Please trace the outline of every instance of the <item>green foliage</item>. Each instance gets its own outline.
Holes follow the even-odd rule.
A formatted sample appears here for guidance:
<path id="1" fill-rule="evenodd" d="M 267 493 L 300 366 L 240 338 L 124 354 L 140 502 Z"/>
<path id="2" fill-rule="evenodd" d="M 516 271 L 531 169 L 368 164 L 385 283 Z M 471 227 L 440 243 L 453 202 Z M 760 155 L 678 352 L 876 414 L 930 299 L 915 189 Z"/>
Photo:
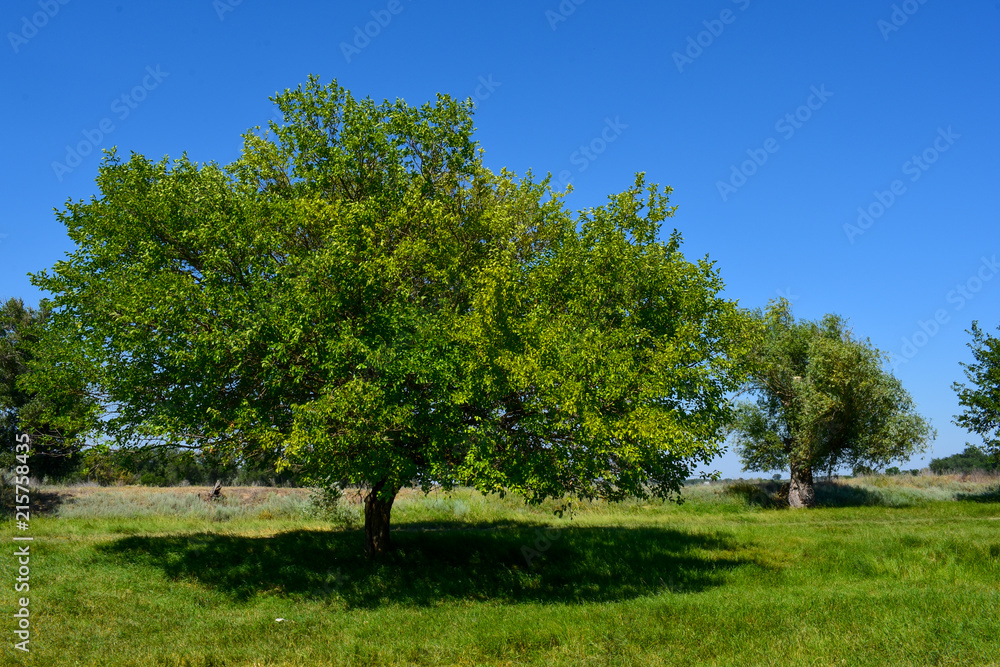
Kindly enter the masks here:
<path id="1" fill-rule="evenodd" d="M 69 483 L 88 481 L 103 485 L 138 484 L 148 486 L 213 485 L 220 480 L 227 486 L 294 486 L 301 480 L 291 471 L 276 472 L 273 462 L 264 460 L 230 460 L 209 449 L 201 450 L 161 447 L 111 449 L 107 447 L 94 447 L 82 453 L 80 469 L 65 475 L 52 477 L 54 482 Z"/>
<path id="2" fill-rule="evenodd" d="M 339 485 L 334 485 L 313 488 L 310 492 L 309 501 L 309 515 L 340 527 L 349 528 L 355 527 L 359 523 L 360 515 L 358 508 L 351 505 L 344 497 L 343 491 Z"/>
<path id="3" fill-rule="evenodd" d="M 873 476 L 878 475 L 878 471 L 872 467 L 864 464 L 858 463 L 853 466 L 851 474 L 856 477 L 863 476 Z"/>
<path id="4" fill-rule="evenodd" d="M 885 470 L 885 475 L 895 476 L 908 474 L 915 477 L 921 475 L 921 470 L 917 469 L 903 470 L 896 466 L 892 466 Z M 933 470 L 933 461 L 932 459 L 931 468 L 934 472 L 944 472 L 941 470 Z M 870 473 L 863 473 L 866 474 L 877 474 L 877 470 Z"/>
<path id="5" fill-rule="evenodd" d="M 173 486 L 186 482 L 193 485 L 214 485 L 219 479 L 227 484 L 236 483 L 239 472 L 237 465 L 233 463 L 226 463 L 212 453 L 172 448 L 157 448 L 141 450 L 121 450 L 115 453 L 122 466 L 138 478 L 138 484 L 153 486 Z"/>
<path id="6" fill-rule="evenodd" d="M 855 338 L 841 318 L 829 314 L 819 321 L 794 321 L 786 301 L 773 302 L 764 313 L 754 314 L 763 332 L 763 342 L 754 352 L 754 368 L 748 390 L 757 396 L 757 402 L 740 404 L 733 430 L 738 450 L 746 470 L 768 471 L 790 466 L 815 471 L 845 465 L 863 473 L 924 450 L 935 431 L 916 413 L 913 401 L 894 376 L 883 370 L 884 355 L 867 341 Z"/>
<path id="7" fill-rule="evenodd" d="M 61 354 L 46 326 L 50 316 L 48 305 L 44 301 L 40 309 L 25 307 L 21 299 L 10 298 L 0 306 L 0 464 L 7 468 L 13 461 L 16 439 L 20 434 L 27 433 L 31 436 L 31 472 L 36 478 L 65 476 L 81 465 L 80 450 L 84 443 L 80 435 L 89 419 L 93 418 L 93 403 L 80 379 L 66 372 L 60 362 Z"/>
<path id="8" fill-rule="evenodd" d="M 138 476 L 128 468 L 127 463 L 118 452 L 104 447 L 98 447 L 89 450 L 84 454 L 84 458 L 80 473 L 83 478 L 103 486 L 130 484 L 138 483 Z"/>
<path id="9" fill-rule="evenodd" d="M 974 339 L 969 343 L 975 362 L 970 364 L 961 363 L 965 375 L 971 386 L 955 382 L 952 387 L 958 394 L 959 404 L 965 408 L 963 412 L 955 417 L 954 423 L 981 437 L 983 451 L 992 458 L 994 466 L 1000 466 L 1000 338 L 984 333 L 974 321 L 970 333 Z"/>
<path id="10" fill-rule="evenodd" d="M 58 215 L 77 247 L 70 259 L 32 277 L 36 285 L 52 293 L 54 327 L 72 352 L 71 367 L 117 409 L 99 425 L 121 445 L 155 441 L 212 445 L 237 457 L 272 459 L 315 484 L 346 482 L 376 488 L 389 497 L 406 484 L 470 484 L 484 490 L 512 490 L 536 501 L 569 493 L 584 497 L 674 496 L 697 461 L 708 461 L 718 452 L 727 415 L 725 397 L 742 379 L 741 360 L 747 345 L 743 318 L 734 303 L 719 297 L 723 285 L 711 261 L 686 261 L 676 231 L 666 243 L 657 240 L 662 222 L 673 214 L 668 194 L 637 176 L 634 186 L 573 219 L 547 182 L 486 169 L 472 135 L 471 105 L 443 96 L 422 106 L 357 99 L 335 83 L 323 86 L 313 76 L 305 86 L 276 96 L 285 123 L 245 135 L 243 156 L 230 166 L 107 155 L 98 174 L 99 197 L 68 204 Z"/>
<path id="11" fill-rule="evenodd" d="M 1000 468 L 995 459 L 987 456 L 981 449 L 970 445 L 963 452 L 948 457 L 937 459 L 932 459 L 929 465 L 931 471 L 940 474 L 951 472 L 969 473 L 977 471 L 994 471 Z"/>

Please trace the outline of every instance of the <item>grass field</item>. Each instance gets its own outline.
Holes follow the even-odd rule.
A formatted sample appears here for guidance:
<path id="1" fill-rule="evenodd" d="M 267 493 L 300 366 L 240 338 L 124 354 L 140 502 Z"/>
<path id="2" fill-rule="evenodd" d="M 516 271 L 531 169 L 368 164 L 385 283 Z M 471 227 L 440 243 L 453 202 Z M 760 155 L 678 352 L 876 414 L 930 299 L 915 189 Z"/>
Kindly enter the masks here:
<path id="1" fill-rule="evenodd" d="M 639 665 L 1000 665 L 1000 506 L 997 479 L 962 480 L 954 476 L 857 479 L 819 486 L 820 509 L 773 509 L 776 484 L 692 485 L 682 506 L 660 503 L 580 503 L 560 519 L 552 514 L 557 504 L 528 508 L 514 498 L 485 497 L 465 489 L 449 494 L 404 491 L 393 510 L 395 554 L 376 565 L 363 559 L 358 506 L 343 507 L 335 525 L 310 513 L 308 491 L 299 489 L 227 488 L 224 502 L 212 505 L 196 497 L 208 489 L 49 487 L 36 494 L 48 514 L 31 520 L 31 654 L 13 650 L 11 610 L 5 612 L 3 664 L 48 665 Z M 13 608 L 16 564 L 9 547 L 2 560 L 6 610 Z M 16 533 L 12 520 L 5 521 L 8 537 Z"/>

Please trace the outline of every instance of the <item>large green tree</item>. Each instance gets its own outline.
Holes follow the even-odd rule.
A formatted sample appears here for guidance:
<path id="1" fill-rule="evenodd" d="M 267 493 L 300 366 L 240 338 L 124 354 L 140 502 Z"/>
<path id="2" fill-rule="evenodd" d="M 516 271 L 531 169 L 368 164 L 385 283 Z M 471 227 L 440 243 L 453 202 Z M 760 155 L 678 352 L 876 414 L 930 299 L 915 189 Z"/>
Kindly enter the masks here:
<path id="1" fill-rule="evenodd" d="M 787 301 L 782 298 L 754 315 L 764 337 L 753 353 L 753 368 L 747 389 L 757 400 L 740 404 L 732 430 L 745 470 L 766 471 L 785 468 L 790 470 L 789 504 L 794 507 L 808 507 L 814 505 L 813 471 L 836 467 L 883 466 L 894 460 L 903 460 L 923 449 L 935 435 L 928 422 L 915 411 L 914 403 L 897 378 L 883 368 L 886 356 L 868 341 L 856 338 L 841 317 L 827 314 L 821 321 L 795 321 Z"/>
<path id="2" fill-rule="evenodd" d="M 981 437 L 983 441 L 981 450 L 992 458 L 994 466 L 1000 465 L 1000 338 L 984 333 L 979 327 L 978 322 L 974 321 L 969 332 L 973 340 L 968 344 L 974 356 L 974 363 L 960 363 L 970 386 L 957 382 L 952 385 L 958 396 L 960 405 L 964 407 L 963 412 L 955 417 L 954 423 Z"/>
<path id="3" fill-rule="evenodd" d="M 686 261 L 678 233 L 659 241 L 661 223 L 675 212 L 664 191 L 642 179 L 601 206 L 572 217 L 547 181 L 487 170 L 473 136 L 471 105 L 443 96 L 421 106 L 354 98 L 347 90 L 312 79 L 273 98 L 285 117 L 267 133 L 247 132 L 242 157 L 230 166 L 106 156 L 96 180 L 101 194 L 58 213 L 78 247 L 71 257 L 33 280 L 53 295 L 54 317 L 79 354 L 80 370 L 117 410 L 101 424 L 123 444 L 149 437 L 277 457 L 316 483 L 347 482 L 365 487 L 366 549 L 372 556 L 388 550 L 391 504 L 401 486 L 469 484 L 484 491 L 519 492 L 532 501 L 569 493 L 582 497 L 675 496 L 695 464 L 715 456 L 727 417 L 725 395 L 739 385 L 746 340 L 741 311 L 718 295 L 723 285 L 711 261 Z"/>

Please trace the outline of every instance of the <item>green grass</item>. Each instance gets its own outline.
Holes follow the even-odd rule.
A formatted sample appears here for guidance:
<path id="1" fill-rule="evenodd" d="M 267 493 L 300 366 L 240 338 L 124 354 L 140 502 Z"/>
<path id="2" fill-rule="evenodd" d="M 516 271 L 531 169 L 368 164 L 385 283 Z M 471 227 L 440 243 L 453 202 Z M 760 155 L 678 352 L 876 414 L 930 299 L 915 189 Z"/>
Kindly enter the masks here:
<path id="1" fill-rule="evenodd" d="M 998 665 L 1000 661 L 1000 510 L 995 480 L 963 481 L 957 478 L 875 478 L 819 487 L 820 509 L 796 511 L 766 507 L 779 485 L 758 484 L 756 493 L 720 484 L 690 487 L 683 506 L 656 502 L 576 503 L 570 516 L 554 517 L 555 502 L 537 508 L 464 490 L 450 494 L 405 492 L 393 509 L 395 552 L 382 563 L 370 564 L 361 555 L 361 533 L 312 518 L 306 490 L 227 490 L 229 497 L 218 505 L 198 500 L 193 489 L 47 489 L 52 516 L 32 519 L 32 653 L 26 656 L 5 643 L 1 663 L 36 665 L 679 665 L 909 665 Z M 13 582 L 13 557 L 2 558 L 4 582 Z"/>

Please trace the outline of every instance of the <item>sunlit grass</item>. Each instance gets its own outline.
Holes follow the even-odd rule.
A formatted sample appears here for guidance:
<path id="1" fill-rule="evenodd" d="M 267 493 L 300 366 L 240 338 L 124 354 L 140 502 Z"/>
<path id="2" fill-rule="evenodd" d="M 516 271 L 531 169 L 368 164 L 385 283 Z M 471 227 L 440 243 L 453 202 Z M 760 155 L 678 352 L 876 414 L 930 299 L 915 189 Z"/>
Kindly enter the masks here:
<path id="1" fill-rule="evenodd" d="M 486 497 L 472 491 L 403 493 L 393 509 L 395 553 L 379 564 L 362 558 L 360 530 L 333 526 L 309 513 L 307 490 L 229 490 L 222 504 L 198 499 L 199 489 L 62 489 L 76 500 L 55 505 L 54 516 L 32 519 L 32 654 L 25 656 L 5 645 L 3 664 L 58 665 L 202 665 L 447 664 L 463 665 L 914 664 L 990 665 L 1000 656 L 1000 505 L 989 500 L 995 480 L 871 479 L 820 489 L 829 506 L 807 511 L 769 509 L 722 484 L 690 486 L 685 504 L 635 501 L 619 504 L 577 502 L 562 518 L 552 515 L 558 501 L 531 508 L 515 498 Z M 12 581 L 13 561 L 3 558 L 5 581 Z"/>

